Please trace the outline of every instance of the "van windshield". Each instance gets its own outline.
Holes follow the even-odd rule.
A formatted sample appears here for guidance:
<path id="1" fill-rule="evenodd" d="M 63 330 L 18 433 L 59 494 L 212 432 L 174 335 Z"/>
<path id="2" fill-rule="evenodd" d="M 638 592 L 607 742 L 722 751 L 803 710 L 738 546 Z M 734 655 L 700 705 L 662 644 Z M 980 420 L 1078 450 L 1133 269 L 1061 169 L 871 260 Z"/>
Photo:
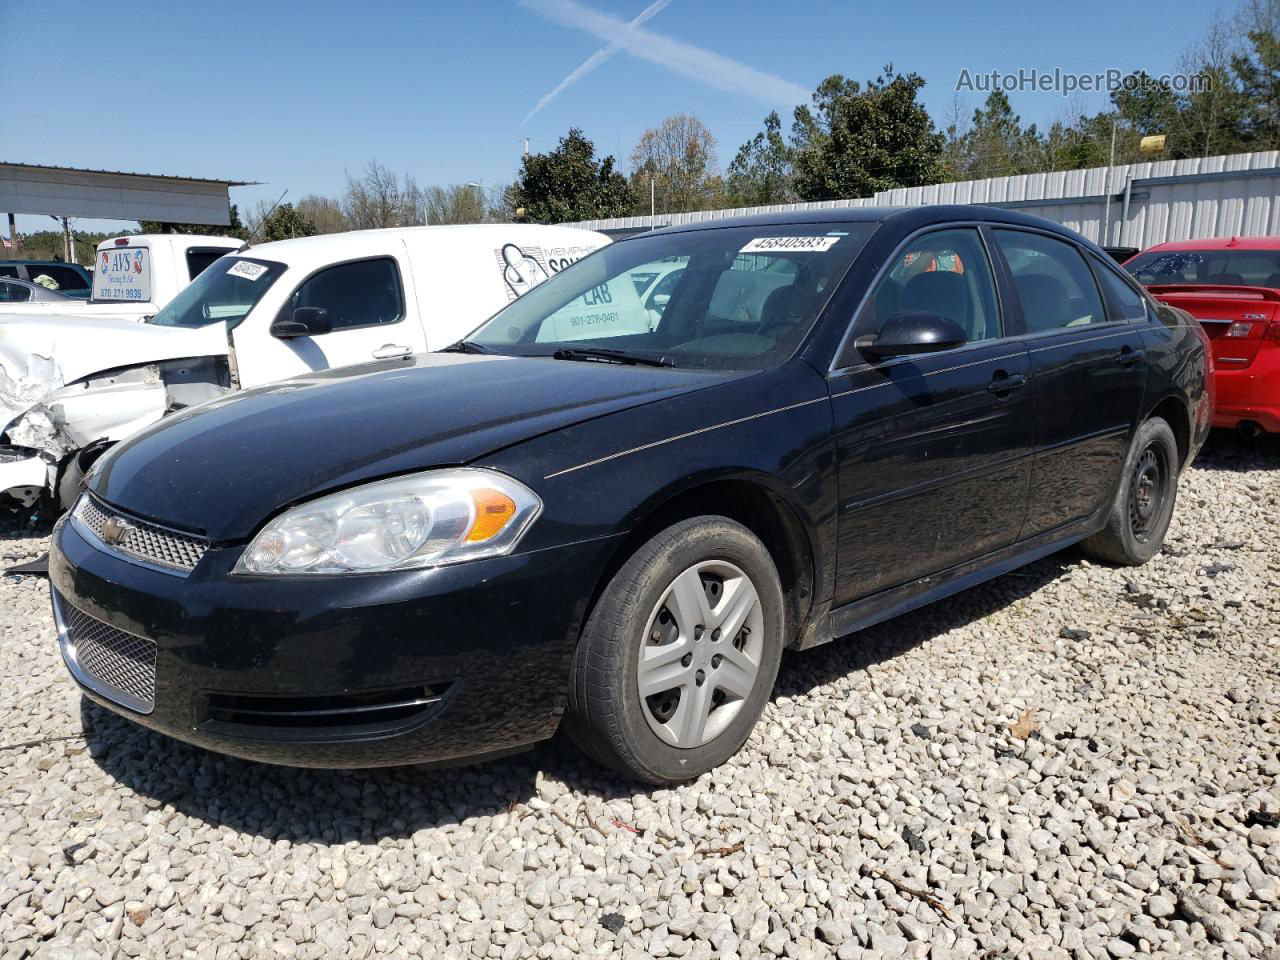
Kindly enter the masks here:
<path id="1" fill-rule="evenodd" d="M 243 257 L 220 259 L 201 273 L 164 308 L 147 322 L 161 326 L 196 328 L 224 322 L 231 328 L 237 326 L 251 310 L 287 267 L 282 263 Z"/>
<path id="2" fill-rule="evenodd" d="M 592 350 L 592 358 L 655 362 L 663 365 L 733 369 L 763 369 L 780 363 L 795 351 L 877 224 L 872 222 L 836 223 L 763 224 L 641 236 L 608 245 L 533 288 L 474 332 L 466 342 L 498 354 L 570 356 Z"/>

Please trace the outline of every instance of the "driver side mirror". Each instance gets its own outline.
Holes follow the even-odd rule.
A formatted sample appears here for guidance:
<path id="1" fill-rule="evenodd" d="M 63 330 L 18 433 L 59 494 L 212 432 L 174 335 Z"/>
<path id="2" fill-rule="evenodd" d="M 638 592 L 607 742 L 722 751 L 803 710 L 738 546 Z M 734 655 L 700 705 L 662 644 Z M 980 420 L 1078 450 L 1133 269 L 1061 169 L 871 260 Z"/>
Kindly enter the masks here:
<path id="1" fill-rule="evenodd" d="M 854 346 L 863 354 L 875 360 L 898 356 L 930 353 L 962 346 L 967 340 L 966 332 L 956 322 L 947 317 L 928 311 L 908 311 L 892 315 L 887 321 L 879 334 L 858 338 Z"/>
<path id="2" fill-rule="evenodd" d="M 332 331 L 332 325 L 328 318 L 327 310 L 319 307 L 299 307 L 294 309 L 290 318 L 279 317 L 271 324 L 269 331 L 272 336 L 284 340 L 326 334 Z"/>

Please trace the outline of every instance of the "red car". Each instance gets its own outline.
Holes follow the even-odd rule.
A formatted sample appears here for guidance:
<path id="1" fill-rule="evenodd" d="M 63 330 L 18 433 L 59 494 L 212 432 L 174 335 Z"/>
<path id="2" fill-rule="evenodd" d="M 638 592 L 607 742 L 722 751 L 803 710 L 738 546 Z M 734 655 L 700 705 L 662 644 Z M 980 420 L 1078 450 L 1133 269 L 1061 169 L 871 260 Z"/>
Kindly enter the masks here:
<path id="1" fill-rule="evenodd" d="M 1249 436 L 1280 430 L 1280 237 L 1235 237 L 1164 243 L 1153 247 L 1126 261 L 1124 267 L 1159 300 L 1187 311 L 1198 318 L 1211 340 L 1216 384 L 1216 403 L 1213 426 L 1235 428 Z"/>

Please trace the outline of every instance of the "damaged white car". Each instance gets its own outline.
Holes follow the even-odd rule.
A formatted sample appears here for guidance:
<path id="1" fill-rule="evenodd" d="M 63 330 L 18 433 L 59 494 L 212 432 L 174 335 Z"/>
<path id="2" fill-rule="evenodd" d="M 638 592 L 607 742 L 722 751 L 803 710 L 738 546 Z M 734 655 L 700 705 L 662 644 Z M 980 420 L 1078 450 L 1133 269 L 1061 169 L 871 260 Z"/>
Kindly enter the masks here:
<path id="1" fill-rule="evenodd" d="M 529 225 L 475 225 L 372 230 L 267 243 L 220 258 L 147 322 L 97 317 L 0 314 L 0 498 L 11 507 L 67 507 L 78 492 L 83 475 L 107 447 L 169 413 L 235 390 L 325 368 L 379 360 L 390 361 L 450 345 L 541 280 L 609 242 L 603 234 L 572 228 Z"/>

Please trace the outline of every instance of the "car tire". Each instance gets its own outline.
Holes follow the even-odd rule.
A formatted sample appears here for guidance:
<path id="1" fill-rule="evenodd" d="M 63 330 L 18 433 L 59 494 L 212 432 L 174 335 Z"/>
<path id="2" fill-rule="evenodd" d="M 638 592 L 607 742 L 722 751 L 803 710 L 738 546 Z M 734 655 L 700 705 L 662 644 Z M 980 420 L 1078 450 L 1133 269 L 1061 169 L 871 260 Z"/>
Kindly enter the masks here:
<path id="1" fill-rule="evenodd" d="M 586 622 L 573 662 L 566 725 L 571 736 L 590 756 L 633 779 L 656 785 L 687 781 L 723 763 L 743 745 L 772 693 L 784 641 L 784 602 L 778 572 L 766 547 L 749 529 L 723 516 L 701 516 L 674 524 L 640 546 L 610 579 Z"/>
<path id="2" fill-rule="evenodd" d="M 1160 551 L 1171 520 L 1176 500 L 1179 454 L 1173 432 L 1165 420 L 1154 416 L 1140 425 L 1133 440 L 1120 478 L 1118 490 L 1105 527 L 1081 543 L 1084 552 L 1092 558 L 1112 564 L 1134 566 L 1143 564 Z"/>

